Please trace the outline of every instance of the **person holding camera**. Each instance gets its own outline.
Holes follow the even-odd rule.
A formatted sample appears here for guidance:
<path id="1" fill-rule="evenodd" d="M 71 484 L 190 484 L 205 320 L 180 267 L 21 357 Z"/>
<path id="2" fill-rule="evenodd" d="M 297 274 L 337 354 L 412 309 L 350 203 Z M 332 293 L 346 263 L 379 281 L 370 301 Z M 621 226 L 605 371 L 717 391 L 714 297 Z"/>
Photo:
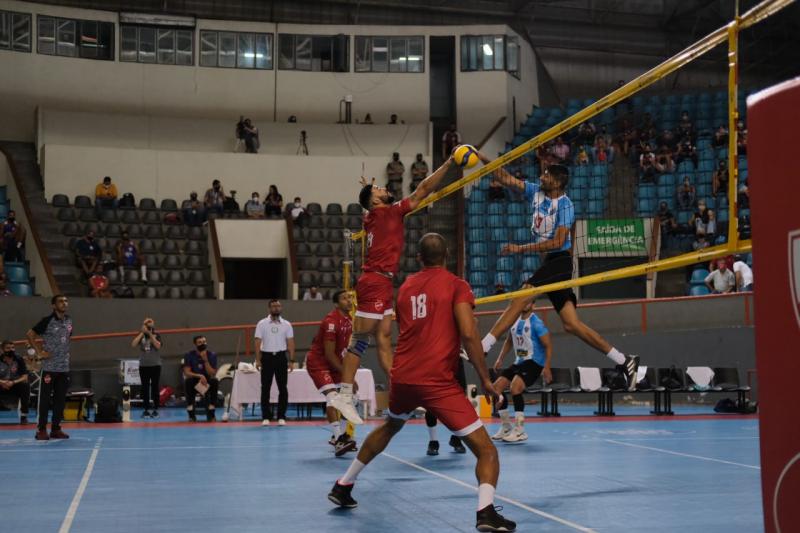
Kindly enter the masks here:
<path id="1" fill-rule="evenodd" d="M 194 337 L 193 341 L 195 349 L 184 356 L 183 371 L 187 406 L 187 410 L 190 421 L 196 422 L 195 407 L 195 397 L 198 392 L 205 397 L 207 404 L 206 410 L 207 414 L 207 421 L 212 422 L 216 421 L 215 410 L 217 400 L 218 382 L 215 376 L 218 368 L 218 362 L 216 354 L 208 349 L 207 339 L 202 334 Z"/>
<path id="2" fill-rule="evenodd" d="M 252 124 L 251 119 L 247 118 L 243 124 L 243 131 L 246 150 L 246 153 L 258 153 L 258 149 L 260 146 L 259 129 Z"/>
<path id="3" fill-rule="evenodd" d="M 142 391 L 143 409 L 142 419 L 158 418 L 159 396 L 159 386 L 161 370 L 161 358 L 159 353 L 162 343 L 160 335 L 156 332 L 153 318 L 145 318 L 139 332 L 131 342 L 131 347 L 140 349 L 139 369 Z M 153 406 L 151 412 L 151 397 Z"/>

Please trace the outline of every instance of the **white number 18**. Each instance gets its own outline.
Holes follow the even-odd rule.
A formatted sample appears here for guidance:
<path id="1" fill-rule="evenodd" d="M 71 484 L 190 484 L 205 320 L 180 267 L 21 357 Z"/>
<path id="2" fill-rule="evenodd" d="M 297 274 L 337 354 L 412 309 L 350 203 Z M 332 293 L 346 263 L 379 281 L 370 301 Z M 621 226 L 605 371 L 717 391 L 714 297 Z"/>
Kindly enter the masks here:
<path id="1" fill-rule="evenodd" d="M 426 299 L 427 299 L 426 294 L 421 294 L 417 296 L 411 296 L 412 318 L 414 320 L 421 318 L 425 318 L 427 314 Z"/>

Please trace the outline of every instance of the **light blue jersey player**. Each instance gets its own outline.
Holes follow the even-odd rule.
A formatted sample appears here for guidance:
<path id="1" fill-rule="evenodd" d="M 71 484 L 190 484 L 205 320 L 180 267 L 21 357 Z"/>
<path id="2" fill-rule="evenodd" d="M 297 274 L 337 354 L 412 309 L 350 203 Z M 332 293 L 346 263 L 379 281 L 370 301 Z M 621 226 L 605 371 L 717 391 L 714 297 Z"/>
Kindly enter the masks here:
<path id="1" fill-rule="evenodd" d="M 533 312 L 533 302 L 528 302 L 515 323 L 511 328 L 493 368 L 500 373 L 494 384 L 495 390 L 499 392 L 504 391 L 510 386 L 515 414 L 515 424 L 511 424 L 507 395 L 503 393 L 503 405 L 498 411 L 501 417 L 502 423 L 500 430 L 491 438 L 508 442 L 518 442 L 528 439 L 524 427 L 524 390 L 529 387 L 542 375 L 546 383 L 552 380 L 551 369 L 552 345 L 549 332 L 542 320 Z M 516 355 L 515 363 L 500 371 L 505 356 L 512 351 Z"/>
<path id="2" fill-rule="evenodd" d="M 502 250 L 503 255 L 533 253 L 543 255 L 543 263 L 524 284 L 523 288 L 536 287 L 572 280 L 575 261 L 572 254 L 573 237 L 572 233 L 575 220 L 574 207 L 566 192 L 569 179 L 569 169 L 562 165 L 554 164 L 545 167 L 537 184 L 518 179 L 501 168 L 494 173 L 495 181 L 524 195 L 534 210 L 531 224 L 532 242 L 523 244 L 505 244 Z M 579 319 L 576 308 L 577 298 L 571 288 L 563 288 L 546 293 L 559 317 L 566 332 L 574 335 L 624 368 L 629 391 L 635 391 L 639 357 L 633 355 L 627 356 L 615 348 L 596 332 Z M 533 298 L 529 296 L 514 298 L 482 342 L 484 352 L 488 353 L 499 338 L 514 324 L 524 308 Z M 482 154 L 478 155 L 485 164 L 490 161 Z"/>

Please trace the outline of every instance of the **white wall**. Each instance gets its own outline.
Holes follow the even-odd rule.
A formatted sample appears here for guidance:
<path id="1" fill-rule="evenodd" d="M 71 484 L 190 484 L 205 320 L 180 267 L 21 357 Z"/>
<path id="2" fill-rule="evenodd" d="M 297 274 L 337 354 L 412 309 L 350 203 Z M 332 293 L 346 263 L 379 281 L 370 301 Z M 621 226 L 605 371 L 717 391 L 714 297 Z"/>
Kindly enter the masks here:
<path id="1" fill-rule="evenodd" d="M 270 184 L 276 184 L 286 203 L 298 195 L 306 202 L 318 202 L 322 204 L 337 202 L 346 205 L 357 201 L 362 161 L 365 165 L 366 176 L 377 176 L 379 184 L 385 182 L 386 157 L 350 157 L 316 156 L 303 157 L 280 155 L 217 153 L 134 149 L 112 147 L 70 146 L 49 144 L 44 147 L 43 159 L 45 196 L 49 201 L 55 193 L 64 193 L 72 197 L 81 194 L 93 197 L 95 187 L 105 175 L 112 176 L 121 194 L 129 191 L 138 199 L 149 197 L 157 199 L 171 198 L 181 202 L 193 189 L 202 195 L 215 177 L 220 179 L 226 190 L 236 190 L 238 200 L 242 206 L 252 191 L 258 191 L 263 199 Z M 409 170 L 414 154 L 403 153 L 401 157 Z"/>
<path id="2" fill-rule="evenodd" d="M 289 257 L 289 246 L 286 222 L 282 220 L 245 220 L 217 219 L 216 227 L 220 248 L 221 258 L 252 259 L 280 259 Z"/>

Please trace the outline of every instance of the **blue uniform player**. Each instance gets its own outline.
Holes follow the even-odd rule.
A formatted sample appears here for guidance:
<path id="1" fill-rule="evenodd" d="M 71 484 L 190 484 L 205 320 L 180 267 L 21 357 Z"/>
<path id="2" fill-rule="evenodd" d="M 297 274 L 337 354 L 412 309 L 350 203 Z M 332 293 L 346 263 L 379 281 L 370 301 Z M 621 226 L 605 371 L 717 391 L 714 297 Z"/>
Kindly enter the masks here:
<path id="1" fill-rule="evenodd" d="M 510 386 L 515 414 L 515 421 L 512 425 L 509 412 L 507 395 L 503 393 L 499 411 L 502 422 L 501 429 L 491 438 L 508 442 L 520 442 L 528 438 L 524 428 L 524 391 L 534 383 L 541 374 L 546 382 L 552 381 L 551 369 L 552 347 L 550 333 L 540 318 L 533 313 L 533 302 L 528 302 L 512 327 L 493 368 L 501 373 L 494 383 L 495 391 L 504 391 Z M 512 350 L 516 357 L 512 365 L 500 371 L 505 356 Z"/>
<path id="2" fill-rule="evenodd" d="M 502 169 L 495 172 L 495 179 L 508 188 L 524 193 L 526 199 L 531 205 L 533 213 L 531 226 L 532 242 L 524 244 L 506 244 L 502 250 L 503 255 L 530 253 L 538 253 L 543 256 L 543 263 L 522 286 L 527 288 L 571 280 L 573 271 L 572 242 L 571 230 L 575 220 L 574 207 L 566 192 L 570 174 L 566 166 L 555 164 L 544 168 L 538 184 L 518 179 Z M 604 354 L 616 364 L 622 366 L 627 379 L 629 391 L 635 391 L 639 356 L 627 356 L 608 343 L 605 339 L 579 319 L 576 308 L 577 300 L 572 288 L 550 291 L 547 295 L 561 320 L 565 331 L 576 336 L 590 346 Z M 533 301 L 534 297 L 520 297 L 512 301 L 482 341 L 484 352 L 488 353 L 497 340 L 516 320 L 528 302 Z M 478 155 L 485 164 L 490 161 L 482 154 Z"/>

